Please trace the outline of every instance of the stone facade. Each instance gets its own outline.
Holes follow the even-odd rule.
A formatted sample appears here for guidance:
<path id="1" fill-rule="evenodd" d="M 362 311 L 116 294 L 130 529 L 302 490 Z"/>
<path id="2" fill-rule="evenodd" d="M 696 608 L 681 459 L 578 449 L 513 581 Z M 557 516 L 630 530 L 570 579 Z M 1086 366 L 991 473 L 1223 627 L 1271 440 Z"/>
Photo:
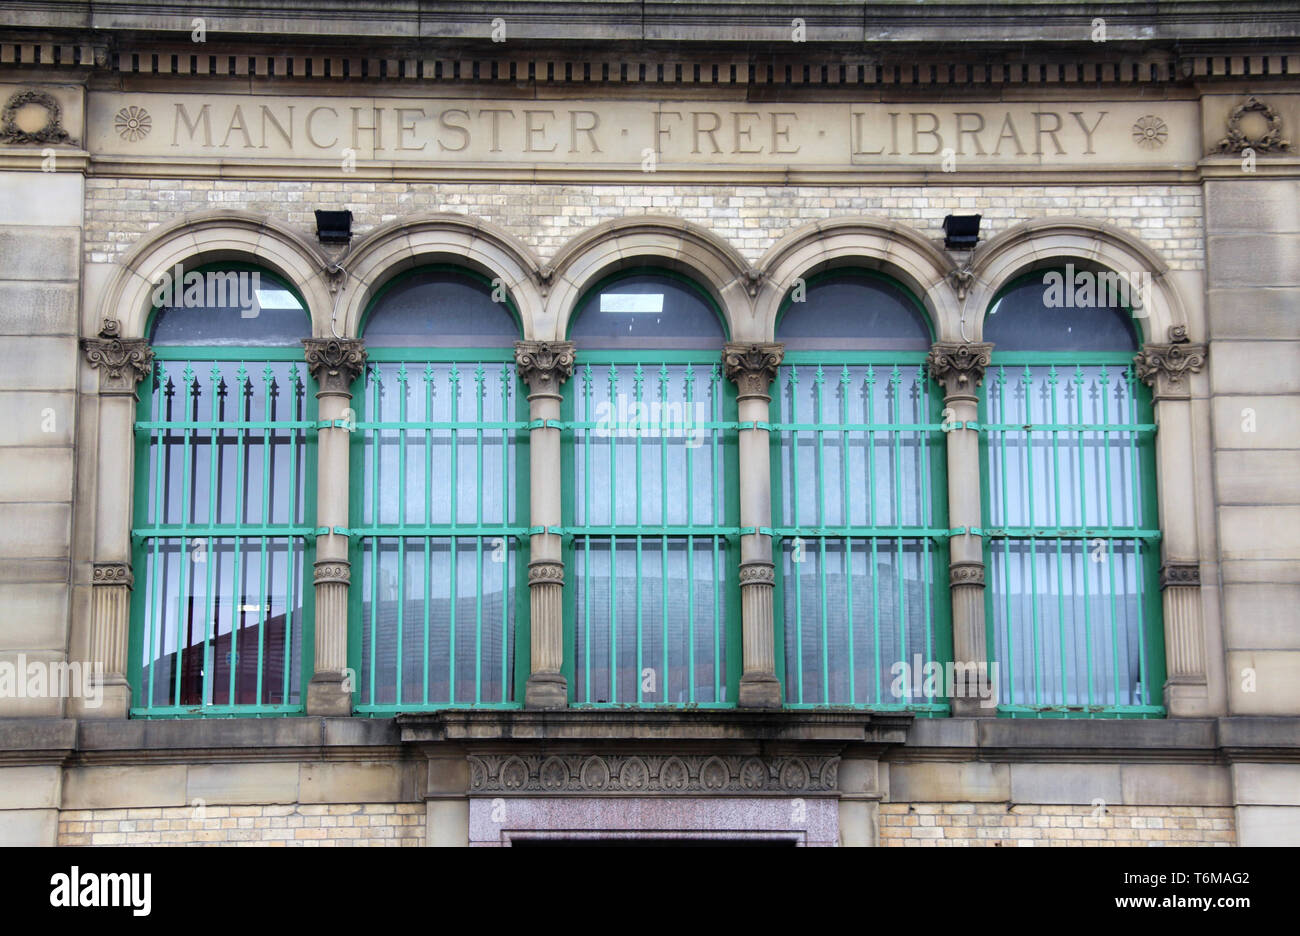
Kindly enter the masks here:
<path id="1" fill-rule="evenodd" d="M 1092 5 L 1063 5 L 1045 28 L 1042 4 L 991 4 L 983 24 L 950 22 L 941 3 L 879 9 L 812 3 L 796 50 L 785 15 L 700 4 L 546 10 L 546 4 L 511 4 L 504 45 L 489 34 L 496 3 L 409 20 L 375 0 L 288 4 L 277 44 L 253 15 L 233 11 L 203 44 L 189 41 L 190 19 L 127 5 L 84 27 L 36 10 L 0 20 L 0 469 L 0 665 L 101 664 L 97 698 L 0 692 L 0 843 L 505 845 L 553 836 L 768 837 L 803 845 L 1244 845 L 1300 843 L 1300 487 L 1300 215 L 1300 34 L 1281 0 L 1243 0 L 1229 20 L 1197 10 L 1106 12 L 1112 43 L 1091 36 Z M 971 705 L 934 720 L 891 712 L 782 710 L 773 627 L 767 418 L 777 312 L 796 281 L 827 269 L 861 266 L 891 275 L 922 302 L 935 332 L 929 368 L 951 412 L 949 518 L 956 529 L 980 526 L 975 388 L 986 366 L 982 321 L 997 292 L 1016 277 L 1060 261 L 1152 276 L 1139 371 L 1155 398 L 1167 717 L 1149 720 L 993 718 Z M 148 295 L 158 270 L 209 262 L 257 263 L 293 284 L 308 305 L 312 367 L 336 372 L 321 383 L 314 673 L 299 717 L 148 720 L 128 717 L 132 503 L 137 475 L 132 432 L 138 381 L 148 366 Z M 369 300 L 400 271 L 433 262 L 458 263 L 506 285 L 524 326 L 516 354 L 529 386 L 531 644 L 515 655 L 529 679 L 518 709 L 354 716 L 349 691 L 348 433 L 349 379 L 366 360 L 359 327 Z M 584 291 L 610 272 L 642 264 L 689 274 L 721 309 L 729 330 L 728 375 L 739 387 L 742 622 L 739 708 L 707 711 L 585 711 L 565 705 L 559 455 L 561 389 L 575 366 L 565 327 Z M 984 550 L 970 535 L 950 555 L 953 644 L 960 660 L 984 661 Z M 354 237 L 347 247 L 316 242 L 315 209 L 352 211 Z M 945 249 L 943 219 L 951 214 L 983 217 L 975 251 Z M 321 4 L 353 38 L 347 48 L 314 31 Z"/>

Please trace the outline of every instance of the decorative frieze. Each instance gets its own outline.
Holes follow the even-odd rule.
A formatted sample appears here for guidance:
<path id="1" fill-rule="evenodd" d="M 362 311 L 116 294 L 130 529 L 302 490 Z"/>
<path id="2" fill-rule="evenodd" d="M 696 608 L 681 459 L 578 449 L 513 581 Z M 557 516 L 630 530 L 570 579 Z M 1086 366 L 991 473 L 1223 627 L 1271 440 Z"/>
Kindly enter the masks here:
<path id="1" fill-rule="evenodd" d="M 775 793 L 784 795 L 797 794 L 835 793 L 838 789 L 839 756 L 779 756 L 640 754 L 572 754 L 534 755 L 486 754 L 468 756 L 471 795 L 521 794 L 686 794 L 690 795 Z"/>
<path id="2" fill-rule="evenodd" d="M 320 338 L 303 339 L 306 363 L 321 393 L 341 393 L 350 394 L 352 382 L 362 373 L 366 363 L 367 355 L 364 343 L 358 339 Z"/>
<path id="3" fill-rule="evenodd" d="M 519 376 L 534 394 L 558 394 L 563 383 L 572 375 L 575 361 L 575 347 L 571 341 L 520 341 L 515 344 L 516 363 Z"/>
<path id="4" fill-rule="evenodd" d="M 528 569 L 528 580 L 530 585 L 537 584 L 563 584 L 564 572 L 563 562 L 547 561 L 530 561 Z"/>
<path id="5" fill-rule="evenodd" d="M 981 562 L 975 562 L 968 561 L 964 562 L 952 562 L 949 569 L 950 587 L 964 585 L 985 586 L 985 565 Z"/>
<path id="6" fill-rule="evenodd" d="M 1169 343 L 1163 344 L 1147 343 L 1134 358 L 1135 369 L 1138 377 L 1155 390 L 1155 400 L 1170 399 L 1190 399 L 1190 382 L 1186 375 L 1199 372 L 1204 366 L 1208 350 L 1207 345 L 1189 343 L 1185 326 L 1173 326 L 1168 329 Z"/>
<path id="7" fill-rule="evenodd" d="M 95 562 L 92 567 L 92 585 L 97 586 L 125 586 L 132 589 L 134 582 L 133 573 L 129 563 Z"/>
<path id="8" fill-rule="evenodd" d="M 737 384 L 740 396 L 766 396 L 783 358 L 784 345 L 779 343 L 730 343 L 724 346 L 723 363 L 727 377 Z"/>
<path id="9" fill-rule="evenodd" d="M 775 582 L 774 563 L 765 561 L 750 561 L 742 564 L 739 573 L 739 583 L 742 588 L 748 585 L 761 585 L 774 586 Z"/>
<path id="10" fill-rule="evenodd" d="M 346 586 L 350 584 L 350 565 L 346 562 L 334 560 L 317 561 L 314 565 L 314 583 L 318 585 L 324 583 L 336 583 Z"/>
<path id="11" fill-rule="evenodd" d="M 81 345 L 85 358 L 90 366 L 100 371 L 100 390 L 105 393 L 134 393 L 136 384 L 152 373 L 154 353 L 145 339 L 123 339 L 120 335 L 120 323 L 116 319 L 106 318 L 97 338 L 81 338 Z"/>
<path id="12" fill-rule="evenodd" d="M 933 345 L 926 358 L 926 367 L 932 378 L 945 387 L 948 393 L 970 393 L 981 384 L 985 370 L 989 365 L 993 345 L 989 343 L 959 343 L 941 342 Z"/>

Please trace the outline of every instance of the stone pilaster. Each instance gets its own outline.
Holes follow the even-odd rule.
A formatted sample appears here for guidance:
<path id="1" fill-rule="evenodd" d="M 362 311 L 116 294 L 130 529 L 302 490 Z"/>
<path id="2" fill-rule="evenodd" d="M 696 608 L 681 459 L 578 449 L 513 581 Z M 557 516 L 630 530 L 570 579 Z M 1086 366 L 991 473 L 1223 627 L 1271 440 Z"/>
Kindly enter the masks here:
<path id="1" fill-rule="evenodd" d="M 316 525 L 331 531 L 318 536 L 314 572 L 315 604 L 315 641 L 314 672 L 307 691 L 307 712 L 311 715 L 347 716 L 352 712 L 352 684 L 347 672 L 348 621 L 347 610 L 350 573 L 348 536 L 334 533 L 334 528 L 347 528 L 349 511 L 349 454 L 351 430 L 351 385 L 365 368 L 366 352 L 362 342 L 354 339 L 304 339 L 306 365 L 317 383 L 318 419 L 325 425 L 318 432 L 317 509 Z"/>
<path id="2" fill-rule="evenodd" d="M 99 371 L 99 430 L 97 454 L 92 610 L 87 663 L 103 663 L 102 704 L 94 709 L 76 705 L 71 713 L 79 717 L 126 718 L 129 712 L 132 693 L 126 677 L 130 624 L 129 607 L 133 577 L 130 562 L 131 492 L 133 488 L 134 452 L 133 429 L 138 383 L 153 373 L 153 353 L 145 339 L 122 339 L 118 320 L 106 319 L 97 337 L 82 339 L 81 346 L 88 365 Z"/>
<path id="3" fill-rule="evenodd" d="M 943 423 L 947 438 L 949 527 L 971 529 L 981 527 L 979 438 L 977 431 L 965 427 L 978 419 L 978 389 L 990 360 L 992 344 L 954 343 L 941 342 L 933 345 L 926 362 L 930 374 L 944 389 Z M 984 601 L 985 575 L 982 538 L 966 532 L 951 538 L 949 578 L 952 607 L 953 651 L 958 673 L 976 674 L 987 671 Z M 957 686 L 951 703 L 953 716 L 995 716 L 996 707 L 982 707 L 978 685 Z"/>
<path id="4" fill-rule="evenodd" d="M 574 372 L 574 347 L 571 342 L 517 341 L 515 351 L 518 375 L 529 387 L 530 420 L 535 424 L 530 435 L 530 527 L 544 531 L 530 536 L 529 588 L 530 592 L 531 671 L 525 689 L 525 707 L 537 709 L 563 709 L 568 703 L 567 683 L 561 672 L 563 657 L 563 616 L 562 601 L 564 573 L 561 536 L 555 533 L 562 521 L 561 463 L 560 412 L 562 383 Z"/>
<path id="5" fill-rule="evenodd" d="M 1159 475 L 1157 482 L 1164 563 L 1160 571 L 1165 637 L 1167 678 L 1164 688 L 1164 703 L 1170 715 L 1187 717 L 1215 714 L 1209 697 L 1204 628 L 1200 591 L 1198 536 L 1194 513 L 1187 499 L 1187 492 L 1195 489 L 1191 395 L 1191 377 L 1205 366 L 1207 346 L 1189 342 L 1184 326 L 1170 327 L 1168 344 L 1145 344 L 1134 360 L 1137 376 L 1152 387 L 1158 430 L 1156 441 Z"/>
<path id="6" fill-rule="evenodd" d="M 722 355 L 726 375 L 737 384 L 740 426 L 738 443 L 740 527 L 757 530 L 771 526 L 769 431 L 762 427 L 769 419 L 770 387 L 783 357 L 784 345 L 777 343 L 726 344 Z M 738 705 L 749 708 L 779 708 L 782 703 L 780 683 L 776 677 L 773 596 L 775 576 L 770 536 L 756 532 L 741 535 L 739 579 L 742 605 L 743 663 Z"/>

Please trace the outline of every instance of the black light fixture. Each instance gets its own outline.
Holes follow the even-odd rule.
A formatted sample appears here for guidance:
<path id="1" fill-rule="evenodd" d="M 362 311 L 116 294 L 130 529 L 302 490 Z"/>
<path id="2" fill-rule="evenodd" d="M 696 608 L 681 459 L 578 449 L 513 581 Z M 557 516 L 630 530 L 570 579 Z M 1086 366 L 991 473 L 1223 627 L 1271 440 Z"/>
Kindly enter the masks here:
<path id="1" fill-rule="evenodd" d="M 315 210 L 318 240 L 322 243 L 349 243 L 352 237 L 352 226 L 353 216 L 350 210 L 335 211 L 323 210 Z"/>
<path id="2" fill-rule="evenodd" d="M 981 215 L 949 215 L 944 218 L 943 227 L 945 234 L 944 247 L 950 250 L 968 250 L 973 249 L 978 241 L 979 230 Z"/>

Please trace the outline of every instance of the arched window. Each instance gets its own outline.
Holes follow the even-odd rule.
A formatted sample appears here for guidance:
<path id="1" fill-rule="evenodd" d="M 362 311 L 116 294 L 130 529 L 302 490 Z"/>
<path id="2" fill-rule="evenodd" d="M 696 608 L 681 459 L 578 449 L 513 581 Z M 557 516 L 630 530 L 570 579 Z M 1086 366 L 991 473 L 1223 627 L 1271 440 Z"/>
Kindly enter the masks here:
<path id="1" fill-rule="evenodd" d="M 303 301 L 286 283 L 264 270 L 228 265 L 167 273 L 155 290 L 150 339 L 155 355 L 154 375 L 141 389 L 136 428 L 133 565 L 137 579 L 132 595 L 131 680 L 134 690 L 133 715 L 290 714 L 304 711 L 303 685 L 310 675 L 313 610 L 312 589 L 316 401 L 313 382 L 303 363 L 301 339 L 312 332 Z"/>
<path id="2" fill-rule="evenodd" d="M 1149 390 L 1136 376 L 1132 361 L 1139 342 L 1132 317 L 1100 275 L 1071 269 L 1037 271 L 1013 282 L 998 295 L 985 318 L 984 338 L 995 345 L 982 392 L 986 598 L 990 660 L 996 660 L 1000 712 L 1027 717 L 1090 715 L 1159 716 L 1164 670 L 1158 585 L 1159 531 L 1154 485 L 1153 418 Z"/>
<path id="3" fill-rule="evenodd" d="M 426 267 L 397 276 L 371 302 L 361 330 L 369 361 L 352 392 L 356 423 L 351 465 L 352 568 L 350 654 L 359 674 L 355 705 L 359 712 L 377 714 L 452 705 L 514 706 L 523 694 L 513 669 L 517 630 L 527 622 L 526 561 L 520 560 L 520 542 L 527 532 L 527 402 L 515 372 L 513 348 L 520 335 L 513 307 L 484 277 L 460 268 Z"/>
<path id="4" fill-rule="evenodd" d="M 772 487 L 778 573 L 774 595 L 778 645 L 783 647 L 785 699 L 789 705 L 905 706 L 926 714 L 946 711 L 941 686 L 923 681 L 916 665 L 951 659 L 947 607 L 946 472 L 941 426 L 942 394 L 925 373 L 924 362 L 932 340 L 924 310 L 914 297 L 893 281 L 869 271 L 844 270 L 809 278 L 805 293 L 789 296 L 778 319 L 776 338 L 786 349 L 773 391 Z"/>
<path id="5" fill-rule="evenodd" d="M 566 672 L 574 704 L 670 704 L 735 705 L 740 672 L 739 597 L 737 578 L 736 404 L 734 387 L 721 371 L 721 352 L 727 336 L 713 301 L 693 282 L 664 271 L 640 269 L 607 279 L 588 292 L 575 309 L 569 334 L 576 346 L 577 370 L 565 389 L 565 420 L 572 426 L 571 443 L 564 448 L 564 528 L 571 533 L 566 550 L 566 647 Z"/>

